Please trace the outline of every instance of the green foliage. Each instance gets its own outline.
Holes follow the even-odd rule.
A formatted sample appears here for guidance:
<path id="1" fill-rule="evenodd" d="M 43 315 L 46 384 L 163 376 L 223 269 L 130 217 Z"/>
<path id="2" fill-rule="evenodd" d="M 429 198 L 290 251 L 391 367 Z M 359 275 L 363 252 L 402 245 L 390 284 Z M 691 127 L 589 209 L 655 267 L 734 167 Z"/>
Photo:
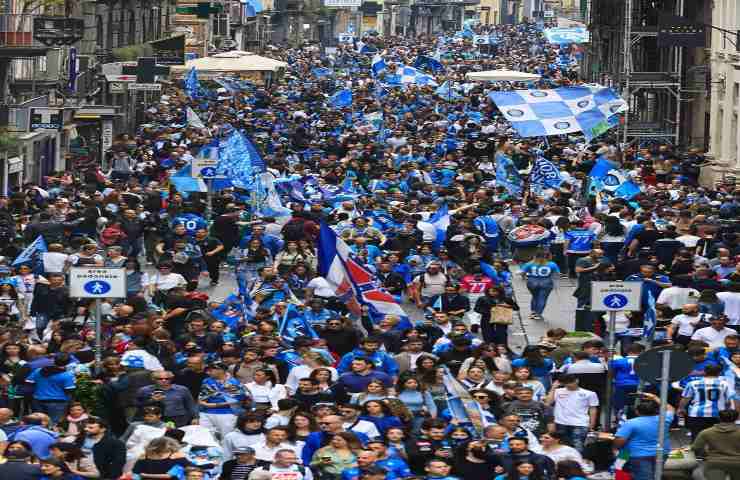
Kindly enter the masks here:
<path id="1" fill-rule="evenodd" d="M 81 373 L 77 375 L 75 396 L 77 401 L 81 403 L 90 415 L 101 416 L 105 411 L 102 395 L 102 388 L 100 384 L 94 382 L 88 374 Z"/>

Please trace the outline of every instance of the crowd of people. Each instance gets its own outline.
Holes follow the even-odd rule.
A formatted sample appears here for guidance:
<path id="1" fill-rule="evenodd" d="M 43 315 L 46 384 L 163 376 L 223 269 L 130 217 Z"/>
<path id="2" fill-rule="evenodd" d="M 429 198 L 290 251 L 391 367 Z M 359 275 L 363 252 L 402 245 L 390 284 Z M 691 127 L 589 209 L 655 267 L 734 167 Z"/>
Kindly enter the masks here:
<path id="1" fill-rule="evenodd" d="M 621 145 L 607 134 L 590 142 L 578 134 L 544 138 L 519 138 L 488 95 L 492 91 L 581 85 L 578 46 L 547 44 L 539 25 L 479 27 L 445 38 L 368 38 L 327 51 L 314 45 L 272 52 L 290 67 L 267 87 L 233 80 L 168 85 L 137 131 L 118 137 L 104 165 L 54 175 L 0 197 L 0 406 L 0 474 L 12 479 L 359 480 L 429 479 L 578 480 L 619 467 L 637 480 L 654 478 L 660 403 L 654 383 L 641 383 L 634 370 L 635 359 L 649 346 L 675 344 L 689 352 L 694 371 L 671 388 L 666 423 L 689 432 L 707 479 L 739 478 L 740 294 L 740 193 L 733 184 L 700 187 L 701 151 L 657 143 Z M 249 188 L 221 188 L 210 198 L 170 180 L 207 146 L 238 132 L 253 144 L 271 184 L 266 207 Z M 610 357 L 603 314 L 591 306 L 591 282 L 597 280 L 642 281 L 642 311 L 617 315 L 618 352 Z M 125 268 L 128 296 L 102 301 L 100 326 L 95 324 L 94 302 L 69 296 L 70 267 Z M 554 328 L 519 351 L 508 334 L 515 319 L 528 310 L 530 324 L 555 322 L 547 313 L 550 292 L 571 286 L 579 306 L 568 330 Z M 369 277 L 348 292 L 332 282 L 324 259 L 337 244 L 346 245 L 355 269 L 346 278 Z M 594 187 L 592 171 L 602 161 L 640 187 L 628 199 Z M 429 82 L 394 85 L 393 70 L 420 57 L 434 58 L 428 76 L 449 88 L 443 95 Z M 534 83 L 468 83 L 467 72 L 504 68 L 541 75 Z M 540 156 L 560 169 L 561 185 L 535 190 L 527 175 Z M 501 155 L 514 163 L 526 187 L 516 192 L 497 176 Z M 368 288 L 391 295 L 400 314 L 383 314 L 363 291 Z M 521 277 L 532 297 L 530 307 L 517 302 L 514 286 Z M 386 71 L 378 74 L 366 49 L 383 55 Z M 544 233 L 534 246 L 520 242 L 517 232 Z M 351 90 L 351 104 L 337 105 L 335 93 Z M 613 378 L 613 398 L 606 399 L 607 378 Z M 483 49 L 471 36 L 488 38 Z M 655 329 L 645 323 L 654 312 Z"/>

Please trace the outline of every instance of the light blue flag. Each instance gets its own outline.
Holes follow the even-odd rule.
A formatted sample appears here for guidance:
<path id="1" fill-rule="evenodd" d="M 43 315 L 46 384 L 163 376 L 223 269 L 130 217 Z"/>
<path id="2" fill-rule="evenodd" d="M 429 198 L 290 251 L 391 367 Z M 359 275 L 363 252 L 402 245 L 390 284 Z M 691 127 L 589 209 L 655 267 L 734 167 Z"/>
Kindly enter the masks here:
<path id="1" fill-rule="evenodd" d="M 647 291 L 647 307 L 644 316 L 643 335 L 651 345 L 655 335 L 655 330 L 657 323 L 656 300 L 649 288 Z"/>
<path id="2" fill-rule="evenodd" d="M 36 239 L 21 252 L 12 263 L 13 268 L 23 264 L 31 264 L 33 269 L 36 270 L 40 265 L 43 269 L 41 254 L 47 252 L 47 246 L 43 236 L 39 235 Z"/>
<path id="3" fill-rule="evenodd" d="M 292 344 L 295 339 L 300 336 L 306 336 L 312 338 L 318 338 L 317 334 L 311 325 L 306 320 L 294 304 L 288 304 L 285 313 L 280 321 L 279 330 L 279 335 L 287 342 Z"/>
<path id="4" fill-rule="evenodd" d="M 178 191 L 186 196 L 192 192 L 207 192 L 208 190 L 207 186 L 202 178 L 196 178 L 192 176 L 192 166 L 189 164 L 182 168 L 169 178 L 170 182 Z"/>
<path id="5" fill-rule="evenodd" d="M 531 172 L 530 177 L 532 188 L 536 193 L 540 193 L 543 189 L 559 188 L 563 181 L 559 170 L 555 164 L 541 156 L 536 160 Z"/>
<path id="6" fill-rule="evenodd" d="M 290 217 L 292 213 L 291 210 L 283 206 L 274 184 L 274 176 L 270 173 L 262 173 L 256 177 L 257 187 L 257 198 L 258 202 L 257 209 L 259 214 L 263 217 L 273 217 L 275 218 Z"/>
<path id="7" fill-rule="evenodd" d="M 614 196 L 622 199 L 630 200 L 639 194 L 641 191 L 639 186 L 630 180 L 626 180 L 613 192 Z"/>
<path id="8" fill-rule="evenodd" d="M 330 97 L 330 104 L 335 108 L 343 108 L 348 107 L 352 105 L 353 98 L 352 91 L 347 89 L 344 89 L 337 92 Z"/>
<path id="9" fill-rule="evenodd" d="M 501 152 L 497 152 L 495 156 L 496 164 L 496 183 L 504 187 L 510 195 L 517 196 L 521 195 L 522 191 L 522 179 L 517 170 L 510 157 Z"/>
<path id="10" fill-rule="evenodd" d="M 384 59 L 381 54 L 376 54 L 373 58 L 371 64 L 371 70 L 374 77 L 379 75 L 381 73 L 386 70 L 387 66 Z"/>
<path id="11" fill-rule="evenodd" d="M 219 149 L 219 160 L 216 170 L 217 175 L 223 176 L 231 180 L 231 183 L 236 187 L 249 190 L 252 186 L 254 182 L 253 164 L 255 155 L 259 156 L 252 145 L 251 152 L 247 145 L 248 141 L 244 137 L 239 131 L 234 130 L 230 136 L 220 142 Z"/>
<path id="12" fill-rule="evenodd" d="M 429 219 L 429 223 L 435 227 L 436 231 L 436 236 L 432 247 L 437 250 L 442 246 L 446 238 L 446 231 L 450 224 L 450 217 L 447 204 L 443 204 Z"/>
<path id="13" fill-rule="evenodd" d="M 184 89 L 189 98 L 193 99 L 201 96 L 201 88 L 197 76 L 197 72 L 194 66 L 188 73 L 184 81 Z"/>

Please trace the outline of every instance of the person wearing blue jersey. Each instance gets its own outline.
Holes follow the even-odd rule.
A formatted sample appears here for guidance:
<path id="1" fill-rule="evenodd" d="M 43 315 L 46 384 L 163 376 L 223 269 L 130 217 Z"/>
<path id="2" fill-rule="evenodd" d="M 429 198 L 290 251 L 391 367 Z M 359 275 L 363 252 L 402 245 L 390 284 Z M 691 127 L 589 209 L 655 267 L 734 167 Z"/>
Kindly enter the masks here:
<path id="1" fill-rule="evenodd" d="M 687 426 L 694 440 L 701 431 L 718 423 L 719 411 L 737 407 L 737 397 L 734 386 L 730 386 L 726 379 L 720 377 L 723 368 L 715 364 L 711 364 L 704 367 L 704 377 L 689 382 L 684 388 L 679 405 L 678 414 L 685 417 Z"/>
<path id="2" fill-rule="evenodd" d="M 367 448 L 375 452 L 377 456 L 376 465 L 388 471 L 390 475 L 397 479 L 409 477 L 413 475 L 408 465 L 403 459 L 396 455 L 389 453 L 387 442 L 384 440 L 377 439 L 368 441 Z"/>
<path id="3" fill-rule="evenodd" d="M 569 275 L 572 279 L 577 278 L 576 271 L 576 263 L 579 258 L 584 257 L 592 251 L 593 244 L 596 239 L 596 234 L 590 230 L 584 227 L 582 221 L 577 221 L 572 224 L 572 228 L 568 230 L 564 233 L 564 243 L 563 247 L 568 261 Z"/>
<path id="4" fill-rule="evenodd" d="M 640 265 L 639 269 L 639 273 L 630 275 L 625 278 L 625 281 L 641 281 L 643 286 L 641 296 L 642 312 L 648 309 L 648 300 L 650 293 L 657 301 L 662 290 L 671 286 L 671 282 L 668 276 L 656 273 L 656 268 L 653 264 L 645 263 Z"/>
<path id="5" fill-rule="evenodd" d="M 552 262 L 549 252 L 541 251 L 536 253 L 535 258 L 521 267 L 522 276 L 526 279 L 528 289 L 532 295 L 531 304 L 531 311 L 530 318 L 542 320 L 545 307 L 549 296 L 554 287 L 554 279 L 561 273 L 556 263 Z"/>
<path id="6" fill-rule="evenodd" d="M 627 451 L 629 458 L 625 466 L 625 470 L 629 471 L 632 476 L 633 480 L 653 480 L 655 476 L 656 456 L 658 442 L 660 399 L 656 395 L 642 392 L 636 410 L 638 416 L 626 421 L 617 431 L 612 443 L 613 447 Z M 674 409 L 669 403 L 666 407 L 664 451 L 667 455 L 670 450 L 669 428 L 674 416 Z"/>
<path id="7" fill-rule="evenodd" d="M 382 343 L 380 339 L 376 337 L 367 337 L 361 341 L 360 346 L 352 351 L 344 355 L 337 366 L 337 371 L 341 374 L 349 371 L 353 360 L 358 357 L 368 359 L 374 366 L 379 371 L 383 372 L 392 377 L 398 376 L 398 365 L 392 356 L 385 352 L 379 350 Z"/>
<path id="8" fill-rule="evenodd" d="M 640 344 L 634 343 L 627 348 L 627 356 L 610 360 L 609 367 L 614 371 L 614 395 L 613 399 L 615 412 L 619 412 L 625 407 L 628 395 L 636 392 L 639 384 L 639 378 L 636 373 L 634 367 L 635 359 L 646 349 Z"/>

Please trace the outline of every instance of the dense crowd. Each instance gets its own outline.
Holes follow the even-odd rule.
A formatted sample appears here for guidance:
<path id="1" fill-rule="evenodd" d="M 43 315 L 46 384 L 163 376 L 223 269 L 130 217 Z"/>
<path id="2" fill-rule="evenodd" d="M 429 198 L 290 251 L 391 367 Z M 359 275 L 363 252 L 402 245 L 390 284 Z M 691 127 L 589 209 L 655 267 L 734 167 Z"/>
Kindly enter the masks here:
<path id="1" fill-rule="evenodd" d="M 634 361 L 647 347 L 674 343 L 689 352 L 694 371 L 671 387 L 666 425 L 688 430 L 709 480 L 740 476 L 740 431 L 736 425 L 740 376 L 740 232 L 737 227 L 740 194 L 731 183 L 705 188 L 698 185 L 703 153 L 658 142 L 620 144 L 607 134 L 589 141 L 580 134 L 520 139 L 488 95 L 491 91 L 581 86 L 578 45 L 549 45 L 536 24 L 470 29 L 442 40 L 367 37 L 327 53 L 314 46 L 272 52 L 289 64 L 286 74 L 265 87 L 232 79 L 168 84 L 136 132 L 117 138 L 104 163 L 57 174 L 0 197 L 0 454 L 0 475 L 15 479 L 73 479 L 372 480 L 425 479 L 568 480 L 617 471 L 645 480 L 654 478 L 660 404 L 655 382 L 640 383 Z M 237 133 L 250 141 L 265 167 L 250 182 L 213 190 L 212 198 L 175 179 L 206 148 Z M 617 315 L 619 350 L 610 357 L 603 313 L 591 309 L 591 282 L 597 280 L 642 281 L 642 311 Z M 128 297 L 103 300 L 101 325 L 96 325 L 93 300 L 70 297 L 67 275 L 71 267 L 124 267 Z M 508 334 L 515 324 L 546 322 L 549 292 L 571 286 L 578 305 L 571 332 L 554 327 L 519 351 Z M 604 164 L 640 188 L 626 199 L 594 183 L 594 169 Z M 466 72 L 506 68 L 542 76 L 533 82 L 468 82 Z M 343 244 L 353 288 L 339 288 L 327 272 L 326 257 Z M 421 57 L 433 82 L 393 83 L 394 70 Z M 542 156 L 560 170 L 560 185 L 534 188 L 531 171 Z M 512 162 L 522 181 L 519 191 L 499 176 L 502 158 Z M 361 293 L 366 289 L 392 296 L 391 315 Z M 520 276 L 533 296 L 529 307 L 517 303 L 514 286 Z M 373 71 L 374 58 L 382 54 L 386 72 Z M 226 285 L 227 299 L 209 295 Z M 607 378 L 613 378 L 613 397 L 607 398 Z M 339 102 L 343 90 L 352 94 L 349 104 Z M 103 345 L 96 345 L 96 326 L 102 331 Z"/>

